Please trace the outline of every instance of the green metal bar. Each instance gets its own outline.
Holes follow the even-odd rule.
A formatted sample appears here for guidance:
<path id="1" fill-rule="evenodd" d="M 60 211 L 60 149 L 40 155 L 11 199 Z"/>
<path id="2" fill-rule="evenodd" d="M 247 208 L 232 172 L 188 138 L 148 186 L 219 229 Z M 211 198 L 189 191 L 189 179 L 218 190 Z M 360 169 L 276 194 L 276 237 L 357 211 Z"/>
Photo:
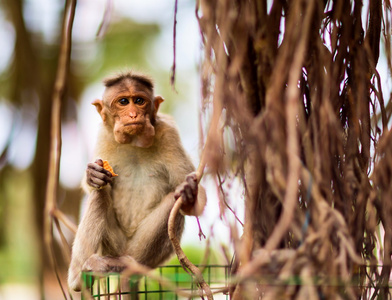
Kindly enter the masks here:
<path id="1" fill-rule="evenodd" d="M 98 289 L 97 293 L 98 291 L 98 299 L 100 300 L 101 299 L 100 295 L 101 295 L 100 287 L 100 283 L 98 280 L 98 286 L 97 291 Z"/>
<path id="2" fill-rule="evenodd" d="M 124 294 L 122 290 L 121 277 L 119 273 L 117 276 L 117 280 L 119 288 L 119 300 L 122 300 L 122 295 Z"/>
<path id="3" fill-rule="evenodd" d="M 106 284 L 107 292 L 105 293 L 110 294 L 110 276 L 107 276 L 106 279 Z"/>
<path id="4" fill-rule="evenodd" d="M 175 267 L 175 279 L 177 289 L 179 285 L 178 278 L 178 271 L 179 267 Z M 178 296 L 176 292 L 175 295 L 175 300 L 178 300 Z"/>
<path id="5" fill-rule="evenodd" d="M 162 300 L 162 287 L 161 282 L 158 283 L 159 289 L 159 300 Z M 159 270 L 160 277 L 162 277 L 162 267 L 160 267 Z"/>
<path id="6" fill-rule="evenodd" d="M 145 292 L 144 297 L 145 295 L 144 299 L 146 300 L 147 298 L 148 285 L 147 284 L 148 277 L 146 276 L 144 276 L 144 288 Z"/>

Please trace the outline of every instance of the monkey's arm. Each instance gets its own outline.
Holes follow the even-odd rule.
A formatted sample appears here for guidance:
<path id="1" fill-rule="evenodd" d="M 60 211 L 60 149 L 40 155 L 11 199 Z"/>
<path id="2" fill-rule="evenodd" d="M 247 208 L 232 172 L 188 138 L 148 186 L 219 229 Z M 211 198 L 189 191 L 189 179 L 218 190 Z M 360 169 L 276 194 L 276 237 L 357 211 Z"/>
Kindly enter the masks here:
<path id="1" fill-rule="evenodd" d="M 198 182 L 195 169 L 190 158 L 187 154 L 181 143 L 180 137 L 177 129 L 171 117 L 161 114 L 158 115 L 160 121 L 157 127 L 157 135 L 160 135 L 161 147 L 165 149 L 164 157 L 166 162 L 166 167 L 170 175 L 171 183 L 174 187 L 176 187 L 174 195 L 175 199 L 182 198 L 183 204 L 181 208 L 181 212 L 186 215 L 197 216 L 201 215 L 206 204 L 206 194 L 204 189 Z"/>
<path id="2" fill-rule="evenodd" d="M 126 238 L 123 232 L 118 226 L 114 211 L 110 194 L 110 186 L 100 189 L 93 190 L 89 196 L 87 209 L 78 228 L 72 250 L 72 255 L 68 278 L 69 287 L 77 291 L 81 289 L 80 274 L 84 269 L 84 264 L 88 258 L 95 254 L 114 256 L 122 256 L 125 252 Z M 104 253 L 101 252 L 104 248 Z"/>
<path id="3" fill-rule="evenodd" d="M 97 166 L 88 165 L 86 182 L 94 184 L 89 195 L 87 209 L 79 225 L 73 246 L 71 262 L 69 270 L 68 279 L 69 286 L 75 290 L 80 290 L 81 286 L 80 277 L 80 273 L 83 269 L 83 266 L 87 259 L 94 254 L 98 253 L 101 249 L 105 249 L 105 253 L 99 253 L 103 255 L 111 255 L 115 256 L 122 255 L 125 250 L 125 235 L 119 227 L 115 215 L 111 195 L 111 186 L 107 184 L 108 179 L 101 175 L 96 176 L 96 169 L 100 170 L 99 161 Z M 101 171 L 104 175 L 107 172 Z"/>

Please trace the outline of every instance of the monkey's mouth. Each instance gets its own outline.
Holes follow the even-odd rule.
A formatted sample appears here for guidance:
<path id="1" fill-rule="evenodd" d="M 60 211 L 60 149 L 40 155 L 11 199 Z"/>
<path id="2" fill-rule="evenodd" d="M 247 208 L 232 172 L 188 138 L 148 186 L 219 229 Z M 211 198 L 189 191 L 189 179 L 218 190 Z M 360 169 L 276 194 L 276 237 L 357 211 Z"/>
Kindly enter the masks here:
<path id="1" fill-rule="evenodd" d="M 143 125 L 143 123 L 141 122 L 130 122 L 132 123 L 128 123 L 123 126 L 125 127 L 134 126 Z"/>

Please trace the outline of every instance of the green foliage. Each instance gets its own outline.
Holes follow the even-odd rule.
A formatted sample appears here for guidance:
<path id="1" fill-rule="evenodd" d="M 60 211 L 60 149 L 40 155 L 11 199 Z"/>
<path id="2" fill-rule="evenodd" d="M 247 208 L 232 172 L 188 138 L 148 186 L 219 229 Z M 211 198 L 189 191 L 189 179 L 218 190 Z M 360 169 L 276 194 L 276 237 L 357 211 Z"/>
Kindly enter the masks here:
<path id="1" fill-rule="evenodd" d="M 3 200 L 1 208 L 2 210 L 2 217 L 3 243 L 0 248 L 0 264 L 1 268 L 0 277 L 0 282 L 32 282 L 36 276 L 37 261 L 38 257 L 37 252 L 37 245 L 34 239 L 35 235 L 31 211 L 33 211 L 31 192 L 31 178 L 29 172 L 12 172 L 8 168 L 6 180 L 1 182 L 1 190 L 0 195 Z"/>
<path id="2" fill-rule="evenodd" d="M 136 68 L 142 70 L 146 68 L 148 64 L 148 58 L 151 53 L 150 49 L 154 40 L 160 32 L 160 27 L 156 24 L 140 24 L 128 19 L 123 18 L 113 23 L 112 23 L 102 39 L 97 41 L 95 51 L 86 45 L 80 44 L 75 44 L 74 48 L 81 48 L 80 52 L 85 52 L 84 55 L 75 57 L 76 62 L 75 67 L 79 74 L 89 83 L 100 80 L 109 73 L 114 71 L 123 70 L 127 68 Z"/>
<path id="3" fill-rule="evenodd" d="M 195 264 L 212 264 L 210 265 L 218 264 L 222 264 L 222 260 L 220 255 L 215 251 L 212 249 L 208 249 L 209 252 L 207 257 L 207 261 L 203 262 L 203 261 L 205 254 L 205 250 L 201 249 L 198 247 L 188 245 L 183 247 L 183 250 L 186 255 L 191 262 Z M 173 256 L 173 258 L 165 265 L 180 265 L 180 263 L 177 257 L 178 256 Z"/>

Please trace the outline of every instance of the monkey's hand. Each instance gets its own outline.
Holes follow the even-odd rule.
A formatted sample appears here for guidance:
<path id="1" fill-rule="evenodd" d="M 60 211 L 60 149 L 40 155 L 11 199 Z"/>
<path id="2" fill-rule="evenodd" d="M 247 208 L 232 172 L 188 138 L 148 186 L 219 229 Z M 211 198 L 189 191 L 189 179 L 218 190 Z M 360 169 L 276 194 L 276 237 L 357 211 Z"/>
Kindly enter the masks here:
<path id="1" fill-rule="evenodd" d="M 186 177 L 185 181 L 176 188 L 174 195 L 174 197 L 176 200 L 181 197 L 183 202 L 181 209 L 187 214 L 192 210 L 197 199 L 198 193 L 198 185 L 196 172 L 193 172 L 186 176 Z"/>
<path id="2" fill-rule="evenodd" d="M 101 159 L 97 159 L 94 163 L 89 163 L 87 166 L 86 175 L 87 184 L 94 188 L 99 189 L 107 185 L 112 183 L 112 175 L 110 171 L 104 169 L 103 166 L 103 162 Z"/>

